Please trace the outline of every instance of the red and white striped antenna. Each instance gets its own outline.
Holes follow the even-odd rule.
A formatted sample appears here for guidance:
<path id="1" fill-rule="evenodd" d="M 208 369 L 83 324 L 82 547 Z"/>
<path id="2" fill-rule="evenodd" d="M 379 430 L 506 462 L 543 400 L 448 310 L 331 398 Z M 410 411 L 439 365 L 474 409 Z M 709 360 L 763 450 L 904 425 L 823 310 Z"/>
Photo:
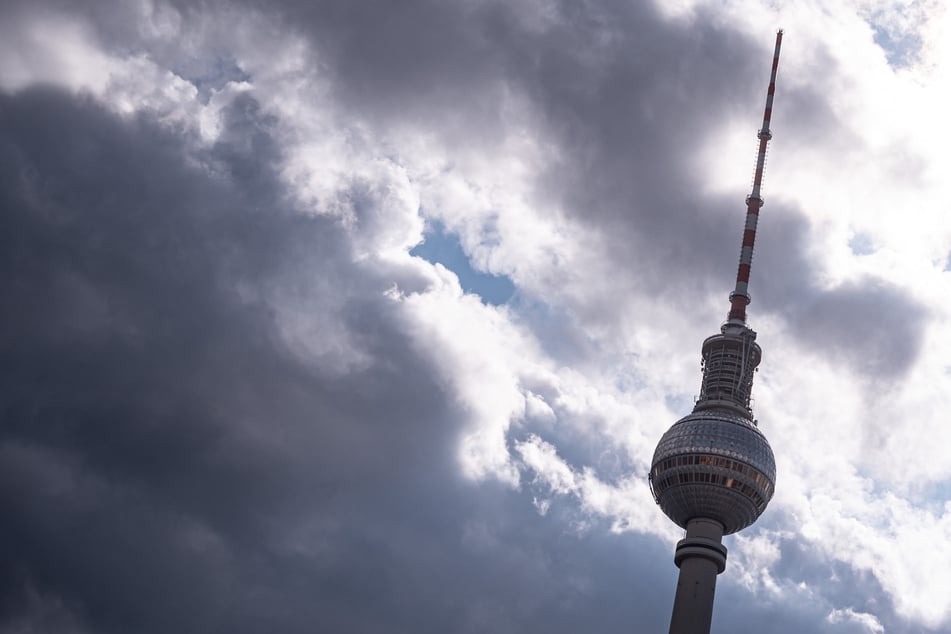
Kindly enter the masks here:
<path id="1" fill-rule="evenodd" d="M 735 289 L 730 295 L 731 307 L 728 316 L 728 324 L 732 324 L 746 326 L 746 308 L 750 301 L 748 287 L 756 229 L 760 210 L 763 204 L 761 189 L 768 143 L 771 138 L 771 133 L 769 128 L 783 31 L 779 30 L 776 35 L 775 48 L 762 128 L 758 131 L 759 146 L 752 191 L 746 200 L 747 212 Z"/>

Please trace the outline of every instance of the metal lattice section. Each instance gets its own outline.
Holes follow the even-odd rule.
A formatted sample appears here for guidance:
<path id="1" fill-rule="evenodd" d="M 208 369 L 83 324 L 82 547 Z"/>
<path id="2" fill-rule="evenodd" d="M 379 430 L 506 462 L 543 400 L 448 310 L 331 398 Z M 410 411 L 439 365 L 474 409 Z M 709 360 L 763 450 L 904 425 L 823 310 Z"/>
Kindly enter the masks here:
<path id="1" fill-rule="evenodd" d="M 716 407 L 738 408 L 740 412 L 751 418 L 752 414 L 750 403 L 754 372 L 761 360 L 761 348 L 755 343 L 756 333 L 747 327 L 726 327 L 724 332 L 707 338 L 702 345 L 702 365 L 703 375 L 700 393 L 697 403 L 697 409 Z"/>
<path id="2" fill-rule="evenodd" d="M 752 524 L 765 509 L 773 494 L 775 483 L 775 463 L 772 451 L 762 432 L 747 418 L 727 410 L 704 410 L 694 412 L 674 424 L 662 437 L 654 454 L 650 476 L 652 493 L 665 514 L 683 528 L 690 519 L 701 517 L 717 520 L 724 525 L 724 534 L 734 533 Z"/>

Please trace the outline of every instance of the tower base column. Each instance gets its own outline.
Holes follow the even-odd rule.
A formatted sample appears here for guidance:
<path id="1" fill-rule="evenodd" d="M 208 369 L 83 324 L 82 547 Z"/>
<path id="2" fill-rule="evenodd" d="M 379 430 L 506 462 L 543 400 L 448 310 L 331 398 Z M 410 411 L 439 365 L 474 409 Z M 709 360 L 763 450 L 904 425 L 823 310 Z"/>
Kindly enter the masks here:
<path id="1" fill-rule="evenodd" d="M 680 569 L 669 634 L 709 634 L 712 618 L 716 577 L 725 569 L 727 550 L 722 544 L 723 527 L 719 522 L 709 519 L 698 518 L 689 521 L 686 528 L 686 537 L 677 544 L 674 561 Z"/>

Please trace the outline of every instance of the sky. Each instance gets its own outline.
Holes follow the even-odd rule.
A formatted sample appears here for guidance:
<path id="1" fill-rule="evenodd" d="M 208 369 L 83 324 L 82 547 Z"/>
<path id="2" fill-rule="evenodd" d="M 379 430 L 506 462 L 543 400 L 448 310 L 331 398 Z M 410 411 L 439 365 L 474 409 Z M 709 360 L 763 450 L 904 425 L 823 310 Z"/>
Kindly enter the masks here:
<path id="1" fill-rule="evenodd" d="M 947 111 L 951 108 L 951 12 L 931 0 L 670 1 L 452 0 L 193 1 L 6 0 L 0 10 L 0 448 L 0 633 L 666 632 L 677 577 L 672 550 L 681 533 L 655 506 L 646 478 L 655 445 L 667 427 L 689 412 L 700 385 L 699 344 L 726 320 L 776 31 L 785 29 L 748 312 L 764 355 L 753 389 L 755 414 L 777 457 L 776 495 L 756 525 L 725 539 L 729 562 L 718 582 L 712 632 L 927 633 L 951 630 L 951 224 Z"/>

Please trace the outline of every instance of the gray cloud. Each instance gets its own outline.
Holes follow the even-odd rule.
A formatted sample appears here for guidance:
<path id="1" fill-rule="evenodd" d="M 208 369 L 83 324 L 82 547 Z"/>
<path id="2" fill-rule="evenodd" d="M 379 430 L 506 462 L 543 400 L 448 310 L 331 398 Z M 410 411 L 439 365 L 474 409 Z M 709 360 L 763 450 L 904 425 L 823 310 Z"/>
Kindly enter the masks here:
<path id="1" fill-rule="evenodd" d="M 873 278 L 849 283 L 818 295 L 801 309 L 800 325 L 802 338 L 816 343 L 836 357 L 846 360 L 860 375 L 889 379 L 899 378 L 911 368 L 921 348 L 926 314 L 925 309 L 901 289 Z"/>
<path id="2" fill-rule="evenodd" d="M 752 111 L 750 144 L 752 154 L 768 70 L 759 47 L 711 15 L 684 22 L 664 22 L 650 5 L 612 3 L 580 8 L 574 3 L 556 3 L 546 28 L 531 28 L 528 18 L 511 6 L 483 3 L 462 11 L 441 3 L 419 1 L 394 7 L 372 3 L 285 4 L 289 18 L 333 61 L 338 98 L 384 128 L 397 120 L 425 121 L 428 130 L 443 128 L 454 139 L 460 117 L 468 142 L 479 143 L 503 133 L 499 108 L 502 85 L 527 97 L 536 110 L 538 131 L 561 148 L 564 161 L 554 164 L 537 185 L 538 197 L 552 199 L 604 235 L 618 273 L 635 281 L 635 286 L 691 310 L 699 293 L 723 294 L 724 312 L 735 271 L 745 207 L 742 199 L 704 196 L 692 154 L 717 124 L 741 112 Z M 877 280 L 866 278 L 829 292 L 819 287 L 819 274 L 808 254 L 809 230 L 803 215 L 781 200 L 771 200 L 764 212 L 752 283 L 756 306 L 787 318 L 804 342 L 818 342 L 833 357 L 847 361 L 857 373 L 894 378 L 904 374 L 917 356 L 925 311 L 915 300 Z M 840 138 L 847 133 L 815 86 L 781 83 L 777 119 L 788 128 L 777 131 L 786 144 L 807 143 L 821 135 Z M 849 317 L 859 309 L 865 317 L 862 328 L 854 328 Z M 606 305 L 580 308 L 593 314 L 611 313 Z M 892 325 L 901 331 L 901 337 L 881 336 Z M 841 144 L 854 146 L 860 141 L 850 137 Z"/>
<path id="3" fill-rule="evenodd" d="M 778 314 L 789 323 L 793 335 L 804 345 L 828 359 L 848 366 L 857 376 L 894 381 L 901 378 L 911 369 L 921 350 L 924 328 L 929 317 L 928 309 L 904 290 L 874 276 L 865 276 L 829 289 L 820 286 L 821 273 L 809 252 L 809 228 L 805 218 L 779 201 L 763 212 L 762 230 L 757 235 L 758 241 L 751 286 L 754 290 L 754 308 Z"/>
<path id="4" fill-rule="evenodd" d="M 52 91 L 36 90 L 2 100 L 3 281 L 12 307 L 4 316 L 4 502 L 12 517 L 4 526 L 5 581 L 25 598 L 30 592 L 62 600 L 99 631 L 196 631 L 243 627 L 239 618 L 260 574 L 274 576 L 287 557 L 273 554 L 285 537 L 279 525 L 317 516 L 340 495 L 346 497 L 368 483 L 422 477 L 421 466 L 447 472 L 452 420 L 457 420 L 423 362 L 408 349 L 382 301 L 382 280 L 345 264 L 350 260 L 342 231 L 329 220 L 299 215 L 283 206 L 270 171 L 271 146 L 252 101 L 237 100 L 229 115 L 229 130 L 246 144 L 230 143 L 231 133 L 207 156 L 217 175 L 184 166 L 182 143 L 144 121 L 121 123 L 90 102 L 76 103 Z M 365 353 L 386 362 L 350 376 L 300 364 L 279 335 L 271 305 L 239 291 L 298 281 L 303 276 L 334 276 L 336 297 L 323 299 Z M 7 614 L 12 619 L 20 602 L 10 599 Z M 270 616 L 280 626 L 279 610 Z"/>

